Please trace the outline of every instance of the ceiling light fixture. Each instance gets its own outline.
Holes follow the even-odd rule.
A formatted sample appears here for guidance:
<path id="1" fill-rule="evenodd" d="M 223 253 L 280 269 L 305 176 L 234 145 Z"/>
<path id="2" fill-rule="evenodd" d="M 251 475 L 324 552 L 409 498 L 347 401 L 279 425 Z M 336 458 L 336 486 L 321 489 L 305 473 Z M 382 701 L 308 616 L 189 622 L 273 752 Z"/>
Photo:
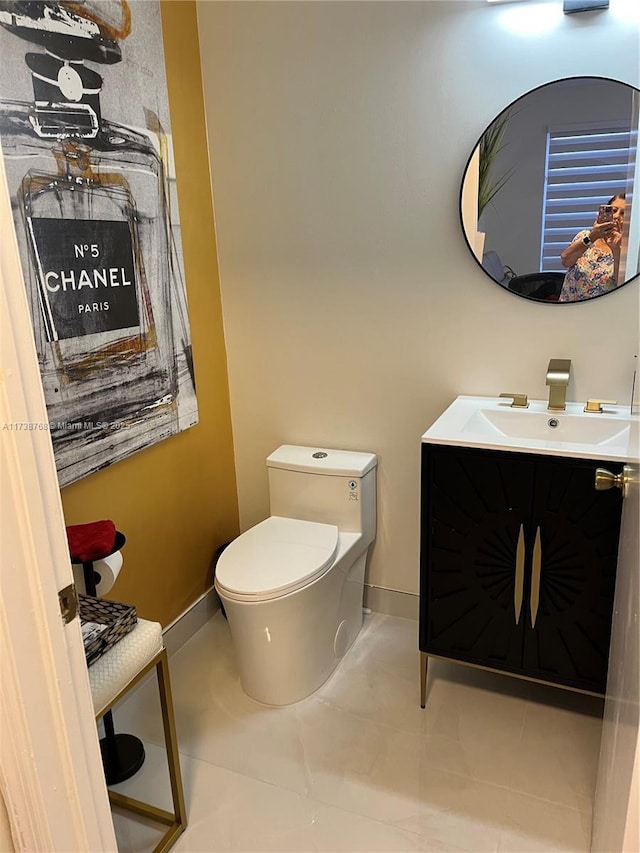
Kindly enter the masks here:
<path id="1" fill-rule="evenodd" d="M 572 14 L 572 13 L 589 11 L 604 10 L 609 8 L 609 0 L 564 0 L 563 8 L 564 14 Z"/>

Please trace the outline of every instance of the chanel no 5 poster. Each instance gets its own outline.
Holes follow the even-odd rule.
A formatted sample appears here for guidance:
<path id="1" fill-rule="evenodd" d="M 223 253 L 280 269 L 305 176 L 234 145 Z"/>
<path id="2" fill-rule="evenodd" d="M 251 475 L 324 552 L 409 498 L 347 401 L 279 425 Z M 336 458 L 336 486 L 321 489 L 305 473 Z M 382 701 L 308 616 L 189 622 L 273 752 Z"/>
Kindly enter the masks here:
<path id="1" fill-rule="evenodd" d="M 154 0 L 86 0 L 53 2 L 30 0 L 0 0 L 0 136 L 49 420 L 59 480 L 63 486 L 197 423 L 197 408 L 173 162 L 159 3 Z"/>

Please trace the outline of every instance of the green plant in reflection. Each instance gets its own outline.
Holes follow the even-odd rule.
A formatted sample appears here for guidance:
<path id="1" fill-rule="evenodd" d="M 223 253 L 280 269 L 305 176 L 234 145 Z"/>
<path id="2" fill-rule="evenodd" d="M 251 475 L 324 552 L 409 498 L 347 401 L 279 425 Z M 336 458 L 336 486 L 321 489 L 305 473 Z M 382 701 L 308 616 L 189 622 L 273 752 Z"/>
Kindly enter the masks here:
<path id="1" fill-rule="evenodd" d="M 505 146 L 504 138 L 511 115 L 511 111 L 507 110 L 495 120 L 485 132 L 479 141 L 479 179 L 478 202 L 478 219 L 481 216 L 486 206 L 504 186 L 514 172 L 515 166 L 495 180 L 492 173 L 495 160 L 499 153 Z"/>

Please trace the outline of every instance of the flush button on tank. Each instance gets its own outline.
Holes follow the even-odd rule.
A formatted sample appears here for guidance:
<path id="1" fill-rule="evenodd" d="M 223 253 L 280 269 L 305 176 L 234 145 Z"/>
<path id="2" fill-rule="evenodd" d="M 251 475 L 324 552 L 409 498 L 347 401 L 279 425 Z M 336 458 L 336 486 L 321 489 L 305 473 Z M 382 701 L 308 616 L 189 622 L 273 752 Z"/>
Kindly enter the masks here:
<path id="1" fill-rule="evenodd" d="M 318 459 L 322 459 L 327 457 L 329 455 L 325 452 L 321 451 L 317 451 L 312 454 L 312 458 Z"/>

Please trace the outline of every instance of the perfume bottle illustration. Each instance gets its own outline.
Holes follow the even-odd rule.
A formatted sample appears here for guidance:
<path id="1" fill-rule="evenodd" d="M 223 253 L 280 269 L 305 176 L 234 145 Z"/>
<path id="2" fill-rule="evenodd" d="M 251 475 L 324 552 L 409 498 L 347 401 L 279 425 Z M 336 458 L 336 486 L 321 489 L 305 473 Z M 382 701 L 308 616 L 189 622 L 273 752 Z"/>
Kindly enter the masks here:
<path id="1" fill-rule="evenodd" d="M 15 36 L 41 49 L 25 54 L 25 73 L 32 76 L 33 102 L 0 100 L 0 142 L 5 160 L 16 225 L 59 478 L 62 485 L 77 478 L 78 457 L 91 452 L 94 470 L 111 461 L 110 446 L 117 437 L 124 455 L 176 431 L 177 373 L 172 311 L 170 232 L 167 213 L 167 183 L 159 135 L 126 127 L 103 117 L 99 101 L 104 79 L 86 63 L 116 64 L 122 58 L 116 30 L 96 14 L 96 5 L 0 1 L 0 25 Z M 128 6 L 122 2 L 126 30 Z"/>

